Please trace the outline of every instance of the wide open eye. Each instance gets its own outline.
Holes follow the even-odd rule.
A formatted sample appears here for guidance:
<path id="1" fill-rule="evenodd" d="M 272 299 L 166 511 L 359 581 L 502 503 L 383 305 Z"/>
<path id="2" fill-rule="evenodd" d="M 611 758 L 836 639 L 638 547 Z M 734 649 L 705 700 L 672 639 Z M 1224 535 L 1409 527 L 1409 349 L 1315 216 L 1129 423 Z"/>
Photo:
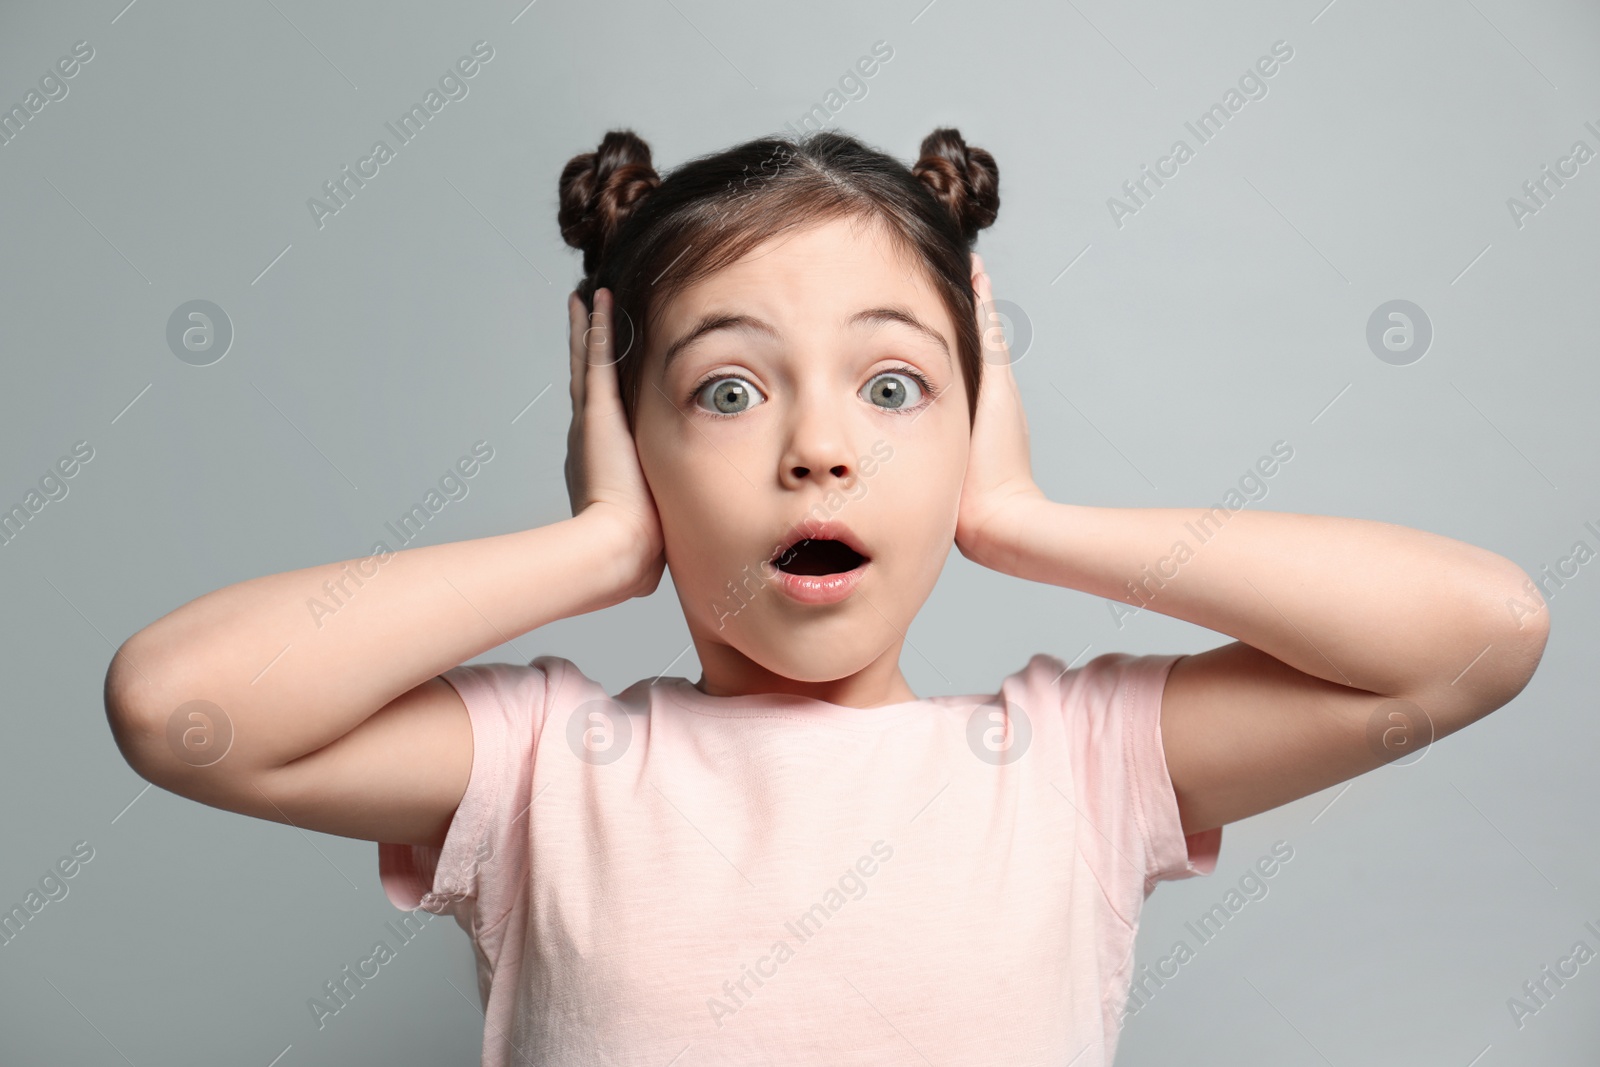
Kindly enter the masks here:
<path id="1" fill-rule="evenodd" d="M 691 402 L 712 414 L 727 415 L 737 414 L 759 405 L 764 399 L 751 383 L 737 376 L 721 375 L 702 381 L 693 392 Z M 709 399 L 711 406 L 701 403 L 702 399 Z"/>
<path id="2" fill-rule="evenodd" d="M 881 372 L 869 382 L 864 391 L 871 402 L 887 410 L 908 410 L 917 407 L 928 385 L 926 379 L 909 368 L 902 368 L 897 370 Z"/>

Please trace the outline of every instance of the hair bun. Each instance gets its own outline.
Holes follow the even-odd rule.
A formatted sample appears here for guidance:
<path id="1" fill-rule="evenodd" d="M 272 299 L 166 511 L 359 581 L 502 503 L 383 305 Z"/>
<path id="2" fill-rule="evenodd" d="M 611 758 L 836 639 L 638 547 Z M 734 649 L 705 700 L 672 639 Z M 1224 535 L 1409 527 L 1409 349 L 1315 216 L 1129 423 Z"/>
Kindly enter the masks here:
<path id="1" fill-rule="evenodd" d="M 574 156 L 563 169 L 559 183 L 558 226 L 567 244 L 583 251 L 585 277 L 593 277 L 621 227 L 636 205 L 662 182 L 653 166 L 649 145 L 630 130 L 609 130 L 596 151 Z"/>
<path id="2" fill-rule="evenodd" d="M 998 169 L 992 154 L 981 148 L 968 146 L 956 128 L 939 128 L 925 138 L 920 147 L 920 158 L 911 171 L 951 213 L 968 245 L 974 242 L 979 231 L 991 225 L 996 219 L 1000 202 L 998 192 Z"/>

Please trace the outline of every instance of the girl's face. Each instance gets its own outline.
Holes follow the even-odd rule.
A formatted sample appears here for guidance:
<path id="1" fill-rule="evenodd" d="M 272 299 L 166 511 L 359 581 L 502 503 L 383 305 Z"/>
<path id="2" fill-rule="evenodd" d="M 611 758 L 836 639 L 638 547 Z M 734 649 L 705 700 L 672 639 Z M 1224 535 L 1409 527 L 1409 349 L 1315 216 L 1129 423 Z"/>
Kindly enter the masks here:
<path id="1" fill-rule="evenodd" d="M 905 691 L 897 666 L 904 634 L 935 583 L 951 548 L 970 437 L 968 406 L 952 321 L 920 265 L 898 255 L 877 223 L 845 218 L 772 239 L 744 258 L 684 291 L 664 307 L 645 356 L 634 423 L 639 459 L 661 517 L 668 566 L 708 679 L 707 688 L 744 692 L 783 689 L 775 678 L 824 683 L 865 672 L 866 690 Z M 818 519 L 842 523 L 852 531 L 870 559 L 845 599 L 821 605 L 795 599 L 770 577 L 778 551 Z"/>

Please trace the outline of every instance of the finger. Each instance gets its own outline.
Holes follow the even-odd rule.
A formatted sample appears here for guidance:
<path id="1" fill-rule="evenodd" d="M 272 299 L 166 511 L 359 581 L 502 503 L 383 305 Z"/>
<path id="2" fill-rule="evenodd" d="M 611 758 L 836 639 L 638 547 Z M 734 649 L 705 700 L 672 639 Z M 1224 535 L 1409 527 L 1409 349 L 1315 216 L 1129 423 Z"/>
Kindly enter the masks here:
<path id="1" fill-rule="evenodd" d="M 1028 432 L 1019 389 L 1014 373 L 1003 321 L 996 309 L 990 276 L 985 271 L 979 275 L 976 283 L 984 316 L 987 320 L 984 374 L 990 379 L 987 395 L 992 410 L 1006 413 L 1003 418 L 1015 423 L 1025 436 Z"/>
<path id="2" fill-rule="evenodd" d="M 617 373 L 613 356 L 614 337 L 613 322 L 614 299 L 610 289 L 601 289 L 596 291 L 595 310 L 587 335 L 587 349 L 588 371 L 586 385 L 586 398 L 598 403 L 604 410 L 611 410 L 618 402 Z"/>
<path id="3" fill-rule="evenodd" d="M 982 353 L 985 364 L 1000 369 L 1008 368 L 1010 359 L 1003 323 L 995 309 L 991 284 L 987 272 L 980 272 L 974 280 L 976 298 L 976 308 Z"/>
<path id="4" fill-rule="evenodd" d="M 569 390 L 574 413 L 581 411 L 584 399 L 584 389 L 586 374 L 584 337 L 587 326 L 585 305 L 575 289 L 568 297 L 567 307 L 569 319 L 569 369 L 570 381 Z"/>

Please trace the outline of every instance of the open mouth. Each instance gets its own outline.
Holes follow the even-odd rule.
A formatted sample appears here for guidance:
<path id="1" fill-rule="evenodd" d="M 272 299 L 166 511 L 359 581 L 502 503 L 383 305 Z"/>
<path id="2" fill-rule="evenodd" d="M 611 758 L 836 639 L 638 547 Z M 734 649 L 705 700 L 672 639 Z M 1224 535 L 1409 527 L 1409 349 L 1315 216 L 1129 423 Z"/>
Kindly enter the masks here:
<path id="1" fill-rule="evenodd" d="M 841 541 L 823 538 L 819 539 L 804 538 L 779 553 L 771 562 L 780 570 L 793 575 L 814 576 L 836 574 L 853 570 L 868 559 Z"/>

